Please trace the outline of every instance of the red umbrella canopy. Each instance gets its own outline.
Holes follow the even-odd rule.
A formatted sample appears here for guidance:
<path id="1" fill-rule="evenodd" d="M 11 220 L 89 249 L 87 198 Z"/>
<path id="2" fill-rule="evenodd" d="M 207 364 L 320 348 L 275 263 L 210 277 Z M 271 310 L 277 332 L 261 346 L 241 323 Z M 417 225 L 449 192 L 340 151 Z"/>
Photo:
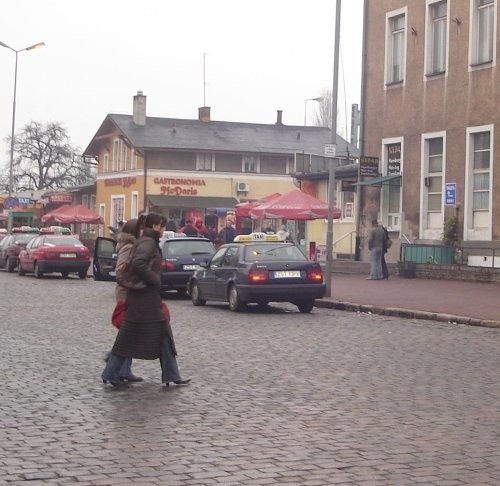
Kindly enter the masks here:
<path id="1" fill-rule="evenodd" d="M 236 205 L 236 215 L 243 218 L 246 217 L 250 217 L 249 213 L 251 209 L 259 205 L 270 201 L 280 196 L 280 193 L 273 193 L 262 198 L 254 201 L 249 201 L 244 203 L 240 203 Z"/>
<path id="2" fill-rule="evenodd" d="M 86 207 L 81 205 L 67 205 L 59 208 L 48 213 L 41 218 L 44 224 L 52 224 L 56 223 L 63 224 L 85 223 L 92 224 L 104 224 L 103 218 Z"/>
<path id="3" fill-rule="evenodd" d="M 312 196 L 303 192 L 299 188 L 260 205 L 256 206 L 249 211 L 249 214 L 252 219 L 262 219 L 266 218 L 271 219 L 310 220 L 315 219 L 326 219 L 328 216 L 328 204 Z M 340 218 L 340 210 L 334 207 L 333 215 L 334 219 Z"/>

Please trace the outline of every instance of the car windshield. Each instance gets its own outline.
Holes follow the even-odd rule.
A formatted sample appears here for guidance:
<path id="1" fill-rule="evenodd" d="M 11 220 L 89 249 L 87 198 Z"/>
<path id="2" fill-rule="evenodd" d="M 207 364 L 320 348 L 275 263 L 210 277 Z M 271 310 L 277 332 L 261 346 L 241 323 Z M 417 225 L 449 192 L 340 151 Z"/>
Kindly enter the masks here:
<path id="1" fill-rule="evenodd" d="M 216 252 L 213 245 L 210 241 L 194 240 L 188 240 L 184 239 L 179 241 L 171 240 L 167 240 L 163 246 L 162 251 L 164 257 L 172 257 L 190 255 L 211 255 Z"/>
<path id="2" fill-rule="evenodd" d="M 83 245 L 78 239 L 74 237 L 69 236 L 67 237 L 46 237 L 44 244 L 46 246 L 83 246 Z"/>
<path id="3" fill-rule="evenodd" d="M 245 261 L 260 261 L 264 260 L 273 261 L 282 261 L 293 260 L 302 261 L 307 260 L 304 254 L 296 246 L 280 244 L 263 244 L 259 245 L 252 245 L 245 248 Z"/>
<path id="4" fill-rule="evenodd" d="M 23 244 L 28 242 L 37 235 L 31 234 L 17 234 L 14 238 L 14 243 L 16 244 L 18 243 Z"/>

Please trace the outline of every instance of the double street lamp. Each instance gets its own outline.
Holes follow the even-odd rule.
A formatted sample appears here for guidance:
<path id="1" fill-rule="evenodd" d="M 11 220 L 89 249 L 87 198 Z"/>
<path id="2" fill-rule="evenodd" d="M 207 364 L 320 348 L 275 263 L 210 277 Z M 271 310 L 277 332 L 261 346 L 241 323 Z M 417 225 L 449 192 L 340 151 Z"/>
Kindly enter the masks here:
<path id="1" fill-rule="evenodd" d="M 304 117 L 304 126 L 308 125 L 307 124 L 307 102 L 310 101 L 322 102 L 326 100 L 326 98 L 322 97 L 317 97 L 315 98 L 310 98 L 305 100 Z"/>
<path id="2" fill-rule="evenodd" d="M 8 188 L 9 196 L 11 196 L 13 192 L 13 175 L 14 153 L 15 120 L 16 108 L 17 75 L 18 57 L 18 53 L 24 51 L 28 51 L 40 47 L 45 46 L 45 42 L 40 42 L 36 44 L 17 50 L 4 43 L 0 41 L 0 46 L 7 48 L 15 53 L 15 68 L 14 83 L 13 106 L 12 118 L 11 141 L 10 154 L 9 177 L 9 186 Z"/>

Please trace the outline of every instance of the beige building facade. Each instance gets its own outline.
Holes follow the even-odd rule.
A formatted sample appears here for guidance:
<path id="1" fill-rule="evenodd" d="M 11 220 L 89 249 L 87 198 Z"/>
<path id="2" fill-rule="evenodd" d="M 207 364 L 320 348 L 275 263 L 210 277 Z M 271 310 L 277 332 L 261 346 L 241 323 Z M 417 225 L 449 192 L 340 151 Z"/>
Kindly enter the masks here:
<path id="1" fill-rule="evenodd" d="M 440 243 L 446 220 L 457 217 L 459 224 L 459 243 L 487 247 L 500 245 L 500 142 L 500 112 L 496 104 L 500 94 L 500 73 L 497 66 L 498 28 L 498 0 L 365 0 L 361 156 L 378 158 L 378 177 L 365 180 L 361 189 L 362 225 L 366 234 L 372 217 L 380 219 L 388 228 L 393 238 L 405 242 Z"/>

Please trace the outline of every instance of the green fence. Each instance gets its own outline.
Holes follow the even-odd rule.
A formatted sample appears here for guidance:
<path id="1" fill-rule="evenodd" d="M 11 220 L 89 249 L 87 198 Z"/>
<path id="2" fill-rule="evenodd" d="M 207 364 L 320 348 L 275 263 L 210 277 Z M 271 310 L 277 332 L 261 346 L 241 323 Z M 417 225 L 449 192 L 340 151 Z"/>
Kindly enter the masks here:
<path id="1" fill-rule="evenodd" d="M 454 264 L 455 262 L 454 255 L 456 250 L 452 247 L 437 245 L 409 244 L 403 244 L 401 247 L 401 261 L 408 262 L 432 264 Z"/>

